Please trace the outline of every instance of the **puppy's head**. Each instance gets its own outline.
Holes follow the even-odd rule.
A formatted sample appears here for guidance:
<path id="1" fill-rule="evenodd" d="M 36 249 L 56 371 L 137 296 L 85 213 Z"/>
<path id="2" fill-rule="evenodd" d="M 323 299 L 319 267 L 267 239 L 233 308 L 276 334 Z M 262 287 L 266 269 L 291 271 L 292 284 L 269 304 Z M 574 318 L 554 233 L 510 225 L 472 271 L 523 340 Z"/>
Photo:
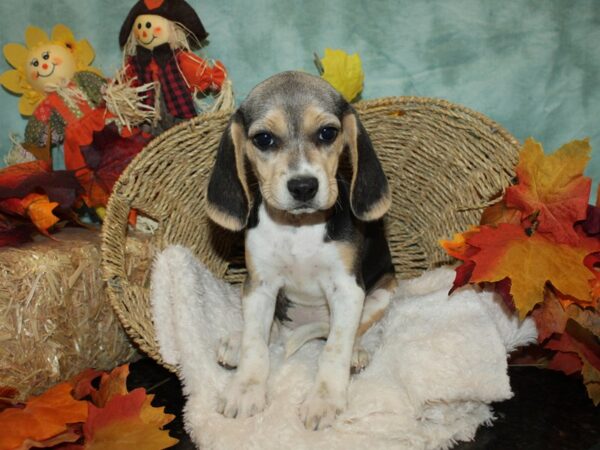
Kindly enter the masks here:
<path id="1" fill-rule="evenodd" d="M 353 171 L 350 193 L 352 210 L 357 218 L 368 221 L 380 218 L 389 208 L 391 200 L 388 184 L 370 140 L 355 111 L 330 84 L 318 77 L 299 72 L 284 72 L 268 79 L 254 88 L 232 117 L 220 143 L 215 164 L 209 183 L 207 196 L 209 218 L 229 230 L 240 230 L 246 226 L 251 198 L 245 171 L 245 160 L 249 161 L 258 181 L 262 197 L 271 207 L 293 214 L 305 214 L 328 209 L 335 204 L 338 194 L 336 176 L 340 156 L 345 148 L 349 148 Z"/>

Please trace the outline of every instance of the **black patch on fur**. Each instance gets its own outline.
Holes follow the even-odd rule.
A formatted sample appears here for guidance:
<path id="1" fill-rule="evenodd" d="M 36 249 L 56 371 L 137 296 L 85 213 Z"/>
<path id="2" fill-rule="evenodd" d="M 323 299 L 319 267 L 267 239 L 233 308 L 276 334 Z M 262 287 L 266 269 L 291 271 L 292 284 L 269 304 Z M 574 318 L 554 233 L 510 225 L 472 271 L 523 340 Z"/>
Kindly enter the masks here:
<path id="1" fill-rule="evenodd" d="M 262 202 L 262 196 L 259 189 L 256 189 L 253 195 L 253 202 L 252 207 L 248 216 L 247 229 L 251 229 L 257 227 L 259 223 L 259 208 Z"/>
<path id="2" fill-rule="evenodd" d="M 359 217 L 369 212 L 373 206 L 388 194 L 389 190 L 387 179 L 380 163 L 377 157 L 369 136 L 355 112 L 353 111 L 356 117 L 357 125 L 357 159 L 356 176 L 352 194 L 352 205 L 354 213 Z"/>
<path id="3" fill-rule="evenodd" d="M 243 186 L 238 176 L 236 168 L 236 158 L 234 145 L 231 133 L 231 126 L 234 122 L 241 123 L 240 113 L 235 113 L 232 117 L 225 131 L 222 136 L 217 153 L 215 162 L 208 187 L 207 196 L 207 201 L 221 212 L 238 220 L 245 225 L 247 220 L 248 212 L 248 200 L 244 191 Z"/>
<path id="4" fill-rule="evenodd" d="M 277 295 L 276 302 L 275 311 L 275 315 L 274 313 L 275 318 L 282 322 L 285 321 L 291 322 L 292 321 L 287 314 L 288 309 L 294 305 L 286 296 L 283 290 L 284 289 L 280 289 Z"/>
<path id="5" fill-rule="evenodd" d="M 371 222 L 365 223 L 363 229 L 363 242 L 361 256 L 361 271 L 364 284 L 367 293 L 370 292 L 374 285 L 386 274 L 395 274 L 395 269 L 393 264 L 390 249 L 385 234 L 385 229 L 383 219 Z"/>
<path id="6" fill-rule="evenodd" d="M 352 213 L 346 180 L 338 179 L 339 194 L 333 213 L 327 223 L 326 230 L 325 242 L 336 241 L 344 241 L 349 242 L 358 247 L 358 257 L 356 262 L 355 273 L 358 282 L 368 292 L 385 274 L 394 274 L 395 270 L 392 261 L 391 254 L 385 234 L 383 219 L 371 222 L 360 222 Z"/>

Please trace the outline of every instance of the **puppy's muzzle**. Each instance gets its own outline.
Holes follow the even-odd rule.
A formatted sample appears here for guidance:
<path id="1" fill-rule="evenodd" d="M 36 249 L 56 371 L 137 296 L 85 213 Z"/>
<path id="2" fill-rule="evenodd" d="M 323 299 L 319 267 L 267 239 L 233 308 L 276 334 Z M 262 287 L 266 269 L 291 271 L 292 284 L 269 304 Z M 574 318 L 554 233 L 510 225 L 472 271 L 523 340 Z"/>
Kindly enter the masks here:
<path id="1" fill-rule="evenodd" d="M 318 191 L 319 185 L 317 178 L 313 177 L 297 177 L 289 180 L 287 184 L 288 189 L 292 197 L 296 200 L 302 202 L 307 202 L 313 199 Z"/>

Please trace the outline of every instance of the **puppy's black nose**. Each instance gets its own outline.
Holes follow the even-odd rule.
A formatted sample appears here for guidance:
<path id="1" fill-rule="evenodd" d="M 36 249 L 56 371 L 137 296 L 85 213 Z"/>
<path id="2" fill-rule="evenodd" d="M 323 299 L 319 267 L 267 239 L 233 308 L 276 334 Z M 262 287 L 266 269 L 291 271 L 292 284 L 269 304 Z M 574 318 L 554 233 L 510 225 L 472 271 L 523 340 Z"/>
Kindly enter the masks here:
<path id="1" fill-rule="evenodd" d="M 287 186 L 289 191 L 294 199 L 300 201 L 307 201 L 312 199 L 316 195 L 319 186 L 317 178 L 313 177 L 302 177 L 300 178 L 294 178 L 288 181 Z"/>

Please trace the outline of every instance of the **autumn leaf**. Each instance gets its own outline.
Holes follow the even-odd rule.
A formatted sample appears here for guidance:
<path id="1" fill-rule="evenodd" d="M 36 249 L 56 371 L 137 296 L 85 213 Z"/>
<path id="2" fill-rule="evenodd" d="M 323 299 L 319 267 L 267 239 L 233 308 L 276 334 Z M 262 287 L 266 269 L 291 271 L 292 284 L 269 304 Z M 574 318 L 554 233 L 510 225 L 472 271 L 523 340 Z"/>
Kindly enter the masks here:
<path id="1" fill-rule="evenodd" d="M 155 412 L 146 408 L 152 409 L 144 389 L 138 388 L 125 395 L 114 395 L 107 402 L 104 408 L 99 408 L 93 405 L 90 406 L 89 418 L 84 426 L 85 450 L 124 450 L 134 448 L 141 448 L 149 450 L 160 450 L 175 445 L 179 440 L 170 437 L 168 431 L 160 429 L 172 420 L 172 416 L 160 417 L 161 409 Z"/>
<path id="2" fill-rule="evenodd" d="M 517 209 L 508 207 L 504 199 L 485 209 L 480 220 L 480 225 L 495 225 L 502 223 L 521 224 L 521 212 Z"/>
<path id="3" fill-rule="evenodd" d="M 35 230 L 32 224 L 27 223 L 5 216 L 0 211 L 0 247 L 9 246 L 16 246 L 32 240 L 31 237 Z"/>
<path id="4" fill-rule="evenodd" d="M 138 417 L 127 420 L 117 421 L 103 428 L 97 430 L 93 436 L 87 442 L 85 446 L 85 450 L 129 450 L 133 449 L 156 450 L 164 450 L 177 444 L 178 440 L 169 436 L 168 431 L 161 430 L 152 424 L 145 423 Z"/>
<path id="5" fill-rule="evenodd" d="M 95 389 L 92 383 L 104 373 L 102 372 L 91 368 L 85 370 L 77 375 L 73 377 L 68 381 L 73 387 L 72 395 L 75 399 L 80 400 L 86 397 L 91 396 L 92 392 L 96 392 L 96 387 Z"/>
<path id="6" fill-rule="evenodd" d="M 496 228 L 484 227 L 476 234 L 467 239 L 468 244 L 480 250 L 469 259 L 475 263 L 470 283 L 497 282 L 507 278 L 511 280 L 510 293 L 521 318 L 524 318 L 535 305 L 543 301 L 546 283 L 551 282 L 554 287 L 563 294 L 570 296 L 585 302 L 591 302 L 590 284 L 593 274 L 584 266 L 583 261 L 590 252 L 590 248 L 583 246 L 572 246 L 554 243 L 538 232 L 529 238 L 521 227 L 511 224 L 501 224 Z"/>
<path id="7" fill-rule="evenodd" d="M 587 140 L 569 142 L 551 155 L 545 155 L 541 145 L 532 139 L 528 139 L 521 150 L 519 163 L 516 169 L 518 184 L 507 189 L 506 194 L 506 206 L 521 210 L 521 220 L 536 213 L 538 223 L 537 232 L 550 234 L 557 243 L 575 244 L 579 239 L 573 228 L 574 223 L 585 218 L 592 180 L 582 175 L 588 161 L 591 149 Z"/>
<path id="8" fill-rule="evenodd" d="M 155 407 L 151 405 L 154 399 L 154 395 L 147 395 L 142 407 L 140 414 L 140 418 L 144 423 L 151 424 L 158 428 L 162 428 L 174 420 L 175 416 L 171 414 L 165 414 L 165 407 Z"/>
<path id="9" fill-rule="evenodd" d="M 440 240 L 439 243 L 450 256 L 463 261 L 468 261 L 478 250 L 467 243 L 468 239 L 475 235 L 480 231 L 480 227 L 471 227 L 468 231 L 454 234 L 453 239 L 451 240 Z"/>
<path id="10" fill-rule="evenodd" d="M 326 48 L 324 57 L 319 61 L 323 71 L 322 78 L 329 82 L 336 90 L 340 92 L 347 101 L 351 102 L 359 95 L 363 88 L 364 78 L 364 74 L 360 57 L 357 53 L 350 55 L 342 50 L 335 50 Z"/>
<path id="11" fill-rule="evenodd" d="M 18 395 L 18 391 L 12 387 L 0 386 L 0 412 L 7 408 L 11 407 L 15 405 L 15 400 Z"/>
<path id="12" fill-rule="evenodd" d="M 568 374 L 575 373 L 581 371 L 587 390 L 595 405 L 600 404 L 600 345 L 596 337 L 583 327 L 572 320 L 569 320 L 566 327 L 565 332 L 558 337 L 550 340 L 544 347 L 557 352 L 554 358 L 550 361 L 549 368 L 556 370 L 560 370 Z M 576 356 L 580 361 L 574 360 Z"/>
<path id="13" fill-rule="evenodd" d="M 68 383 L 62 383 L 52 388 L 40 396 L 33 397 L 26 403 L 24 408 L 10 408 L 0 412 L 0 430 L 4 430 L 0 435 L 0 449 L 5 450 L 18 448 L 27 440 L 42 442 L 60 435 L 69 431 L 68 425 L 86 421 L 88 414 L 88 403 L 84 401 L 76 401 L 71 395 L 72 386 Z"/>
<path id="14" fill-rule="evenodd" d="M 572 302 L 562 302 L 552 290 L 547 290 L 543 304 L 539 305 L 533 310 L 532 315 L 538 330 L 538 342 L 543 343 L 554 334 L 561 334 L 565 332 L 566 327 L 568 320 L 573 320 L 600 338 L 600 316 L 592 308 L 583 308 Z"/>
<path id="15" fill-rule="evenodd" d="M 75 176 L 74 172 L 68 171 L 52 171 L 48 161 L 33 161 L 14 165 L 0 169 L 0 201 L 11 199 L 21 199 L 34 192 L 46 194 L 50 201 L 59 203 L 59 210 L 68 210 L 73 208 L 82 192 L 82 188 Z"/>
<path id="16" fill-rule="evenodd" d="M 26 213 L 33 223 L 42 234 L 48 235 L 48 229 L 57 223 L 60 219 L 51 212 L 59 205 L 57 202 L 50 202 L 46 195 L 33 193 L 26 196 L 21 202 Z"/>
<path id="17" fill-rule="evenodd" d="M 81 151 L 87 166 L 77 171 L 77 177 L 85 191 L 85 202 L 91 207 L 106 206 L 114 185 L 127 166 L 149 141 L 149 137 L 141 133 L 126 137 L 121 136 L 115 126 L 107 126 L 102 130 L 94 133 L 93 145 L 82 147 Z"/>
<path id="18" fill-rule="evenodd" d="M 91 394 L 93 404 L 97 407 L 103 408 L 115 395 L 126 395 L 128 392 L 126 385 L 126 381 L 129 374 L 129 365 L 125 364 L 114 369 L 108 374 L 106 373 L 102 374 L 99 389 Z"/>

